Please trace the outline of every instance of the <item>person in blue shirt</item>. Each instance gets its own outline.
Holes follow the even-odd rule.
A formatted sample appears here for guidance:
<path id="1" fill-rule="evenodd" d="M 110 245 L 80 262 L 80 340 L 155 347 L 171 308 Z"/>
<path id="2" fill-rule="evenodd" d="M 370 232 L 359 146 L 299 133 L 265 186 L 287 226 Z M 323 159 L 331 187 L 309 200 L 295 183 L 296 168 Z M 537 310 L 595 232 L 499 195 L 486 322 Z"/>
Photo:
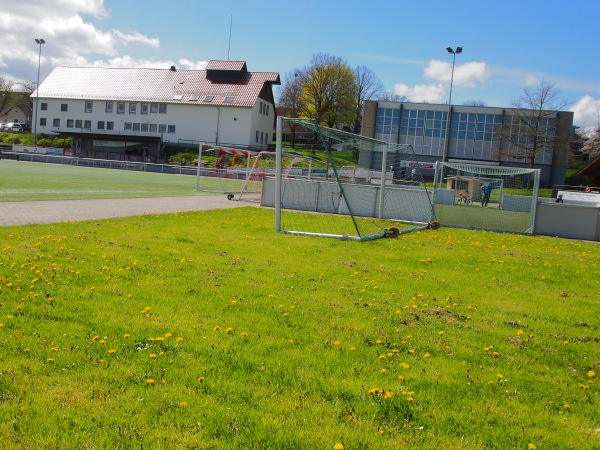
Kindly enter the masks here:
<path id="1" fill-rule="evenodd" d="M 493 189 L 497 189 L 500 187 L 498 186 L 493 186 L 491 182 L 486 185 L 483 185 L 481 188 L 483 192 L 483 196 L 481 206 L 487 208 L 491 193 L 492 193 Z"/>

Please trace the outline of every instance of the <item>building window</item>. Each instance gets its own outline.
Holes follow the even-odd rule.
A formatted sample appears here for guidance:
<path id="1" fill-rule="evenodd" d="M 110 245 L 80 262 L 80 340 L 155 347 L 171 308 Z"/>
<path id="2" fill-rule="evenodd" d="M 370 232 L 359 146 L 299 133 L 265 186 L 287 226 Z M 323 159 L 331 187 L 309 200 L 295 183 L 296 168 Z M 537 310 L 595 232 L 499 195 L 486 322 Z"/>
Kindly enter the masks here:
<path id="1" fill-rule="evenodd" d="M 84 123 L 84 129 L 91 129 L 91 120 L 85 120 Z"/>
<path id="2" fill-rule="evenodd" d="M 157 124 L 150 124 L 149 131 L 153 133 L 156 133 L 157 131 Z"/>
<path id="3" fill-rule="evenodd" d="M 260 114 L 263 114 L 263 103 L 261 102 L 259 102 L 259 108 Z"/>
<path id="4" fill-rule="evenodd" d="M 82 128 L 83 122 L 82 120 L 76 120 L 75 123 L 75 127 L 78 128 Z"/>
<path id="5" fill-rule="evenodd" d="M 233 101 L 233 97 L 231 96 L 226 96 L 223 101 L 225 103 L 232 103 Z"/>
<path id="6" fill-rule="evenodd" d="M 269 113 L 269 106 L 271 105 L 266 104 L 265 107 L 266 105 L 266 110 L 265 115 L 267 115 L 268 117 Z"/>
<path id="7" fill-rule="evenodd" d="M 154 103 L 150 104 L 150 113 L 158 113 L 158 105 L 157 103 Z"/>
<path id="8" fill-rule="evenodd" d="M 60 127 L 60 119 L 56 118 L 54 119 L 53 120 L 53 127 Z"/>
<path id="9" fill-rule="evenodd" d="M 260 136 L 260 144 L 263 144 L 264 134 L 265 133 L 261 131 Z"/>
<path id="10" fill-rule="evenodd" d="M 67 128 L 73 128 L 74 124 L 74 120 L 72 119 L 67 119 L 67 123 L 66 124 Z"/>
<path id="11" fill-rule="evenodd" d="M 117 104 L 117 114 L 124 114 L 125 112 L 125 103 L 119 102 Z"/>
<path id="12" fill-rule="evenodd" d="M 176 126 L 174 125 L 168 125 L 168 130 L 167 128 L 168 133 L 172 134 L 176 132 Z"/>
<path id="13" fill-rule="evenodd" d="M 259 132 L 257 129 L 256 133 L 255 142 L 258 143 L 259 141 Z"/>
<path id="14" fill-rule="evenodd" d="M 48 104 L 46 103 L 41 103 L 40 105 L 40 109 L 43 111 L 46 111 L 47 110 Z"/>
<path id="15" fill-rule="evenodd" d="M 149 124 L 147 123 L 142 123 L 141 126 L 141 131 L 144 132 L 148 132 L 149 130 Z"/>
<path id="16" fill-rule="evenodd" d="M 129 106 L 129 114 L 136 114 L 137 108 L 137 104 L 135 103 L 130 103 Z"/>
<path id="17" fill-rule="evenodd" d="M 268 137 L 268 133 L 265 133 L 265 144 L 269 144 Z"/>
<path id="18" fill-rule="evenodd" d="M 67 112 L 68 110 L 68 104 L 62 103 L 61 106 L 61 112 Z"/>
<path id="19" fill-rule="evenodd" d="M 150 105 L 142 103 L 140 107 L 140 114 L 147 115 L 148 113 L 148 106 Z"/>
<path id="20" fill-rule="evenodd" d="M 166 133 L 166 129 L 167 129 L 165 124 L 159 124 L 159 125 L 158 129 L 159 133 Z"/>
<path id="21" fill-rule="evenodd" d="M 136 132 L 140 131 L 140 123 L 133 123 L 132 129 L 135 133 Z"/>
<path id="22" fill-rule="evenodd" d="M 167 112 L 167 104 L 166 104 L 162 103 L 164 104 L 159 104 L 159 113 L 162 114 L 166 114 Z"/>
<path id="23" fill-rule="evenodd" d="M 103 130 L 105 127 L 105 122 L 103 121 L 98 121 L 97 126 L 97 127 L 99 130 Z"/>
<path id="24" fill-rule="evenodd" d="M 42 118 L 44 117 L 40 118 L 40 126 L 46 126 L 46 118 Z"/>
<path id="25" fill-rule="evenodd" d="M 113 113 L 113 102 L 106 102 L 105 109 L 105 113 Z"/>
<path id="26" fill-rule="evenodd" d="M 106 123 L 106 129 L 109 130 L 113 130 L 114 128 L 114 122 L 110 121 Z"/>
<path id="27" fill-rule="evenodd" d="M 124 125 L 124 130 L 127 131 L 131 131 L 132 129 L 132 123 L 128 122 L 125 122 Z"/>
<path id="28" fill-rule="evenodd" d="M 93 102 L 91 101 L 86 101 L 85 104 L 85 113 L 92 113 L 93 111 Z"/>

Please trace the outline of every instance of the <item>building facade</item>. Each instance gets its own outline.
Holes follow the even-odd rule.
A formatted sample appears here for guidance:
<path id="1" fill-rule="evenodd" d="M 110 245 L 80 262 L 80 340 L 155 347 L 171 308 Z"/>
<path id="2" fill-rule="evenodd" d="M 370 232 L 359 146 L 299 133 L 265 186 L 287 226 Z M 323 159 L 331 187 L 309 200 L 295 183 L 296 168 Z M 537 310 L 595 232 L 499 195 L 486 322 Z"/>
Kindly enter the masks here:
<path id="1" fill-rule="evenodd" d="M 504 165 L 514 167 L 529 167 L 529 161 L 507 157 L 500 152 L 503 145 L 500 129 L 504 125 L 512 125 L 514 129 L 521 126 L 510 108 L 470 106 L 452 106 L 450 113 L 450 123 L 446 122 L 449 116 L 448 105 L 438 104 L 425 104 L 405 102 L 388 102 L 366 101 L 363 113 L 362 135 L 391 143 L 406 144 L 412 146 L 421 171 L 425 176 L 433 175 L 433 168 L 436 161 L 444 161 L 491 165 Z M 572 134 L 573 112 L 557 111 L 546 114 L 541 124 L 546 134 L 552 137 L 553 146 L 539 151 L 535 159 L 535 167 L 541 170 L 542 185 L 547 187 L 553 184 L 564 184 L 569 155 L 569 144 Z"/>
<path id="2" fill-rule="evenodd" d="M 264 150 L 272 142 L 275 114 L 273 86 L 281 83 L 277 72 L 248 72 L 245 61 L 210 61 L 206 70 L 150 69 L 134 68 L 56 67 L 40 85 L 39 92 L 33 95 L 38 104 L 34 109 L 34 121 L 38 133 L 72 137 L 72 146 L 66 151 L 75 156 L 136 161 L 164 162 L 169 155 L 184 147 L 197 148 L 200 143 L 248 149 Z"/>

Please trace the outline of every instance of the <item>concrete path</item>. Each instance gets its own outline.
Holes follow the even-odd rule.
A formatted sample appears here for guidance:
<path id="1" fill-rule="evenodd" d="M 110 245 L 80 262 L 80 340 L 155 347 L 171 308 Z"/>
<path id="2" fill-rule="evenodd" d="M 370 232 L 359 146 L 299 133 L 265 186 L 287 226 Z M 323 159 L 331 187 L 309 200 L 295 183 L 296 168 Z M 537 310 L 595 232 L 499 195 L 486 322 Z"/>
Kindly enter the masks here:
<path id="1" fill-rule="evenodd" d="M 252 203 L 227 200 L 225 194 L 211 196 L 197 196 L 175 197 L 110 199 L 68 200 L 14 202 L 0 202 L 0 226 L 26 225 L 101 219 L 156 214 L 241 207 L 256 205 Z"/>

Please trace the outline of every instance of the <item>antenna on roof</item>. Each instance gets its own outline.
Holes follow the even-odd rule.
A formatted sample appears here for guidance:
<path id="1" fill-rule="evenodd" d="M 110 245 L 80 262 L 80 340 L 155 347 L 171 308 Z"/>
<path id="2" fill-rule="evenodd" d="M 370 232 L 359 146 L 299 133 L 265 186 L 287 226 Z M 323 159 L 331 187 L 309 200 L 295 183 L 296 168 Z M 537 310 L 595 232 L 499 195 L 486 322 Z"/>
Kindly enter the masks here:
<path id="1" fill-rule="evenodd" d="M 229 36 L 228 53 L 227 59 L 229 62 L 230 56 L 229 57 L 231 43 L 232 25 L 232 15 L 230 15 L 230 31 Z"/>

